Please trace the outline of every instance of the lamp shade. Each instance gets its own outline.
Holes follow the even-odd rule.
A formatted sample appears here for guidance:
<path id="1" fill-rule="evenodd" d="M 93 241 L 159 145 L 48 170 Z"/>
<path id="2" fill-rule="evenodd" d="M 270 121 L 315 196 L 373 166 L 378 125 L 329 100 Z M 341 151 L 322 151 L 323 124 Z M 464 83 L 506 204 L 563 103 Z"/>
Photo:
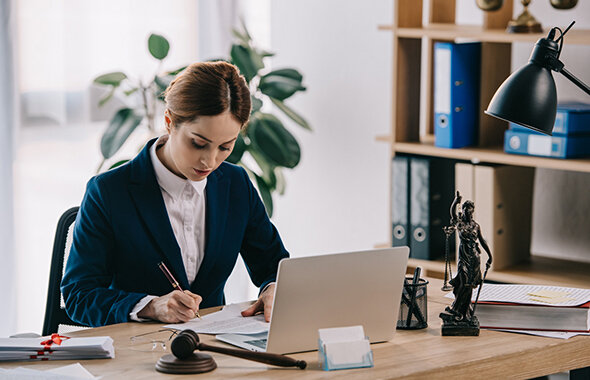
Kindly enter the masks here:
<path id="1" fill-rule="evenodd" d="M 511 74 L 498 89 L 491 100 L 485 113 L 507 121 L 516 123 L 537 131 L 550 135 L 554 125 L 557 105 L 557 96 L 555 83 L 550 69 L 531 61 L 528 64 Z"/>

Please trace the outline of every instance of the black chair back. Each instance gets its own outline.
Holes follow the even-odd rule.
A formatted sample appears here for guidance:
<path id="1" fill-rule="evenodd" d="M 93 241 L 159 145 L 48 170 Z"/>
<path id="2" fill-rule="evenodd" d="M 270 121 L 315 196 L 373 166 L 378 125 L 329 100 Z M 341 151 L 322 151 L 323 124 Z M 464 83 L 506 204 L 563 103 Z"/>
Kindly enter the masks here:
<path id="1" fill-rule="evenodd" d="M 42 333 L 44 336 L 64 331 L 58 331 L 62 325 L 67 329 L 67 326 L 75 326 L 77 330 L 81 325 L 72 321 L 67 314 L 65 310 L 65 305 L 60 290 L 60 286 L 71 245 L 74 224 L 79 207 L 72 207 L 63 213 L 58 222 L 55 237 L 51 262 L 45 316 Z"/>

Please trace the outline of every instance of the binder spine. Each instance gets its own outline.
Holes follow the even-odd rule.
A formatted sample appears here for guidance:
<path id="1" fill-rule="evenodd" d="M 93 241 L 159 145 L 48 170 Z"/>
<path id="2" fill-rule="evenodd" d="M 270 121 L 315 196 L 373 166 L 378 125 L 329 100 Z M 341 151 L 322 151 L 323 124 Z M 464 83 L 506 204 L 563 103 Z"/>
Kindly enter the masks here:
<path id="1" fill-rule="evenodd" d="M 444 256 L 444 248 L 445 236 L 442 228 L 449 220 L 449 208 L 454 195 L 454 165 L 450 160 L 440 159 L 412 158 L 410 162 L 410 223 L 411 227 L 410 242 L 410 257 L 430 260 Z"/>
<path id="2" fill-rule="evenodd" d="M 434 50 L 435 70 L 434 77 L 435 146 L 450 148 L 458 148 L 476 144 L 478 132 L 478 116 L 480 80 L 481 42 L 461 43 L 436 42 Z"/>
<path id="3" fill-rule="evenodd" d="M 392 246 L 409 246 L 409 222 L 408 218 L 409 212 L 409 159 L 406 157 L 397 156 L 393 159 L 392 166 L 392 208 L 391 212 L 392 218 Z"/>

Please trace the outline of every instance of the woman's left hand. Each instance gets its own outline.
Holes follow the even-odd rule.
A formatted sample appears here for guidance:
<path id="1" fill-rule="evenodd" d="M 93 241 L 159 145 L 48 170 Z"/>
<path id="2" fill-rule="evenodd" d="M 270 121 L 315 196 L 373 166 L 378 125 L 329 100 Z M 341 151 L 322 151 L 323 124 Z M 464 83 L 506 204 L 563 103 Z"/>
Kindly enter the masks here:
<path id="1" fill-rule="evenodd" d="M 248 308 L 241 312 L 242 316 L 246 317 L 255 315 L 259 312 L 264 312 L 265 322 L 270 322 L 271 315 L 275 292 L 275 285 L 276 284 L 272 283 L 261 293 L 257 301 Z"/>

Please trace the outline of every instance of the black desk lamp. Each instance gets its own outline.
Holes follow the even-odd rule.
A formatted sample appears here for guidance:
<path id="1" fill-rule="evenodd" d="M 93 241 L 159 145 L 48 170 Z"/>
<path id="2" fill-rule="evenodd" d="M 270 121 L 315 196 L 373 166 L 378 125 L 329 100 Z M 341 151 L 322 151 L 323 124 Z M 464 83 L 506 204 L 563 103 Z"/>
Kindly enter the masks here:
<path id="1" fill-rule="evenodd" d="M 534 47 L 528 64 L 511 74 L 498 89 L 492 98 L 485 113 L 503 120 L 516 123 L 526 127 L 546 134 L 551 135 L 555 120 L 557 103 L 557 96 L 555 83 L 551 71 L 552 70 L 560 73 L 590 95 L 590 88 L 566 69 L 559 58 L 563 45 L 564 36 L 573 25 L 575 21 L 564 31 L 557 27 L 552 28 L 547 37 L 539 39 Z M 556 31 L 560 31 L 560 36 L 554 41 Z"/>

